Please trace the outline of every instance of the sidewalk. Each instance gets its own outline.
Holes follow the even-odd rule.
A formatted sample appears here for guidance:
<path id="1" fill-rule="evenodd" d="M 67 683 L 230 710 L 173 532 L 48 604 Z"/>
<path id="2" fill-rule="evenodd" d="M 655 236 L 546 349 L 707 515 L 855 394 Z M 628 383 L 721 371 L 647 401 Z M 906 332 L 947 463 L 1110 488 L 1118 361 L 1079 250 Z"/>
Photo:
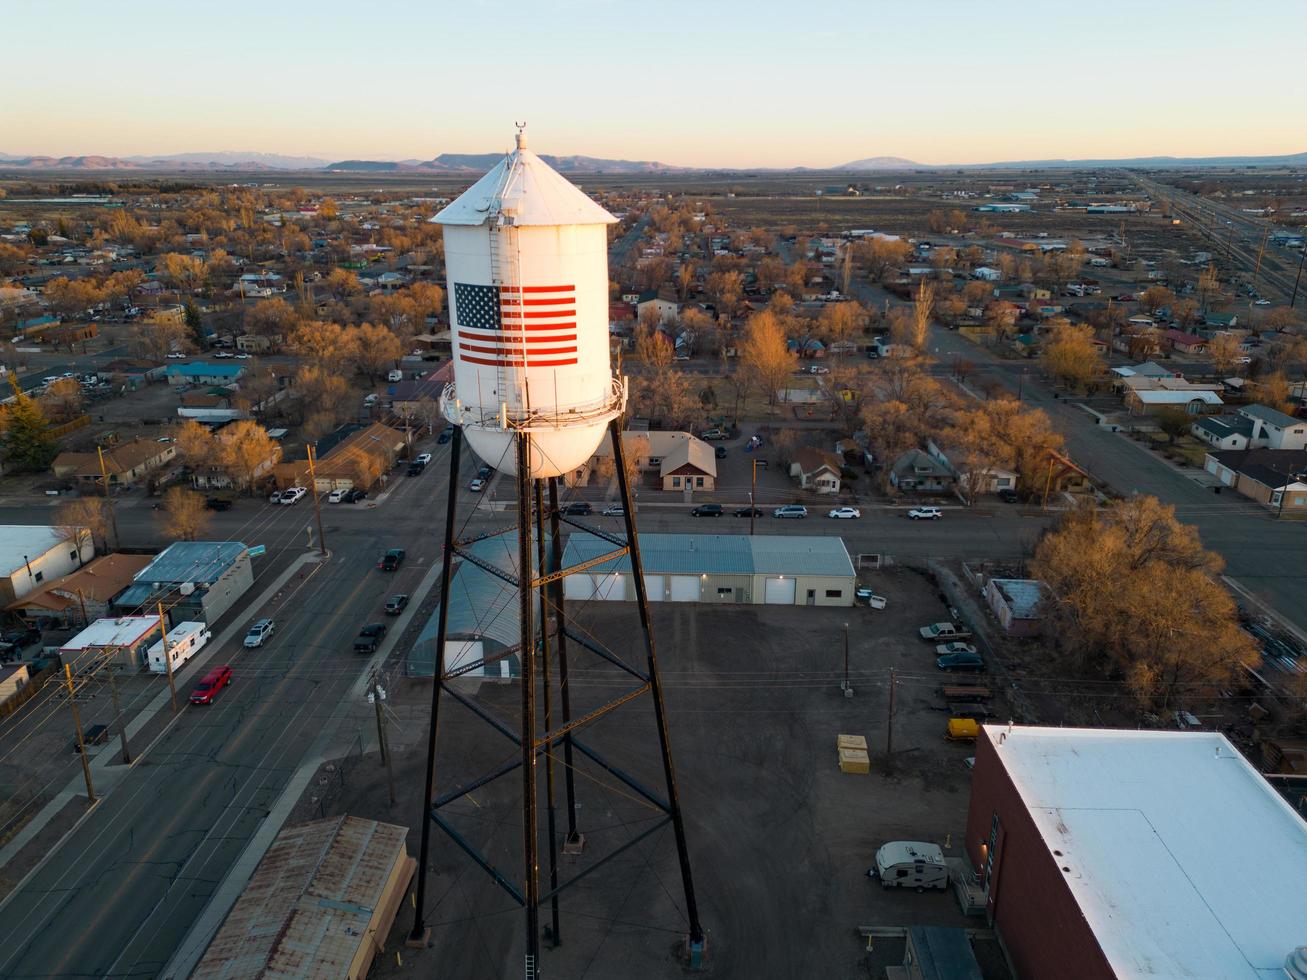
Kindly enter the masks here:
<path id="1" fill-rule="evenodd" d="M 65 789 L 56 794 L 0 851 L 0 872 L 59 814 L 72 798 L 85 798 L 85 786 L 80 774 L 69 781 Z M 102 801 L 123 780 L 137 762 L 146 756 L 156 741 L 166 733 L 182 714 L 178 713 L 166 723 L 161 731 L 145 747 L 135 748 L 132 765 L 122 766 L 118 751 L 101 751 L 90 762 L 97 797 Z M 216 654 L 219 648 L 245 629 L 244 617 L 237 616 L 219 635 L 207 643 L 203 651 L 186 663 L 185 669 L 188 673 L 202 669 Z M 316 550 L 298 558 L 260 594 L 247 608 L 257 608 L 269 603 L 306 564 L 315 563 L 319 560 Z M 126 725 L 129 743 L 162 711 L 170 709 L 171 695 L 165 688 Z M 50 847 L 46 854 L 0 903 L 0 910 L 62 842 L 62 838 Z M 74 832 L 81 823 L 80 818 L 68 833 Z M 94 809 L 88 808 L 82 819 Z"/>

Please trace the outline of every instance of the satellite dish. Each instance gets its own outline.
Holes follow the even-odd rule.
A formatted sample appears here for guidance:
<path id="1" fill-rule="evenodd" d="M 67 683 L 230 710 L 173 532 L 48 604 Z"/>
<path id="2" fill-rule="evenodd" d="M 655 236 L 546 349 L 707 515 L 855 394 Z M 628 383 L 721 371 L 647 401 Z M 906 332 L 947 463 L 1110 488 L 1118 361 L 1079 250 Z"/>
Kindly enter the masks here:
<path id="1" fill-rule="evenodd" d="M 191 595 L 195 590 L 195 584 L 191 582 L 183 582 L 179 587 L 180 594 L 185 595 Z"/>

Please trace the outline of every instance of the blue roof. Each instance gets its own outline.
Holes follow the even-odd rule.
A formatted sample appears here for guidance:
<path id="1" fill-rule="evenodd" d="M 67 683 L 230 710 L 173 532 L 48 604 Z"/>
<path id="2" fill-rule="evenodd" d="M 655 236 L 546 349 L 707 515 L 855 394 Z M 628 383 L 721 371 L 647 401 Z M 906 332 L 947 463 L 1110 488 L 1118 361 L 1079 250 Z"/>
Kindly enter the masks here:
<path id="1" fill-rule="evenodd" d="M 177 542 L 168 547 L 134 577 L 136 583 L 154 584 L 192 582 L 198 584 L 210 584 L 220 577 L 247 551 L 245 543 L 231 541 Z"/>
<path id="2" fill-rule="evenodd" d="M 1024 579 L 995 579 L 990 580 L 1006 599 L 1014 617 L 1018 619 L 1038 619 L 1038 608 L 1043 595 L 1044 584 L 1038 580 Z"/>
<path id="3" fill-rule="evenodd" d="M 640 535 L 642 562 L 647 574 L 711 574 L 730 575 L 778 574 L 840 576 L 854 576 L 852 562 L 841 538 L 835 536 L 759 535 L 648 533 Z M 585 532 L 574 532 L 568 538 L 564 554 L 564 566 L 569 566 L 615 550 L 610 542 Z M 630 571 L 629 559 L 624 557 L 606 562 L 590 570 L 594 574 Z"/>
<path id="4" fill-rule="evenodd" d="M 168 376 L 201 377 L 238 377 L 244 370 L 243 365 L 233 364 L 224 364 L 205 362 L 192 362 L 187 364 L 177 365 L 168 365 L 167 370 Z"/>

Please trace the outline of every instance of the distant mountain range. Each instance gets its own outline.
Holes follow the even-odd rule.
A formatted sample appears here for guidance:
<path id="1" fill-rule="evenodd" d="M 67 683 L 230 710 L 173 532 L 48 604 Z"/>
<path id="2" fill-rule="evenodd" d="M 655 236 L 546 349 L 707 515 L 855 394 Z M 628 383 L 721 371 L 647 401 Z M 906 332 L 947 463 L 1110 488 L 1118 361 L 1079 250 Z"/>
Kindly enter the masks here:
<path id="1" fill-rule="evenodd" d="M 190 171 L 202 172 L 317 171 L 372 173 L 401 173 L 472 176 L 484 173 L 503 157 L 500 153 L 467 154 L 443 153 L 428 160 L 379 161 L 363 159 L 332 161 L 310 156 L 296 156 L 248 151 L 213 151 L 154 156 L 113 157 L 94 155 L 71 156 L 15 155 L 0 153 L 0 169 L 24 171 Z M 857 159 L 833 168 L 696 168 L 675 166 L 653 161 L 637 161 L 580 156 L 541 155 L 542 159 L 560 172 L 570 174 L 641 174 L 706 172 L 729 173 L 764 172 L 886 172 L 911 170 L 1064 169 L 1069 168 L 1307 166 L 1307 152 L 1274 156 L 1169 157 L 1161 156 L 1114 159 L 1047 159 L 964 164 L 926 164 L 894 156 L 877 156 Z"/>
<path id="2" fill-rule="evenodd" d="M 1163 167 L 1266 166 L 1307 165 L 1307 152 L 1286 155 L 1264 156 L 1181 157 L 1162 156 L 1109 159 L 1051 159 L 962 164 L 935 165 L 918 163 L 897 157 L 873 157 L 852 161 L 834 169 L 856 171 L 922 169 L 1044 169 L 1067 168 L 1094 169 L 1098 168 Z"/>

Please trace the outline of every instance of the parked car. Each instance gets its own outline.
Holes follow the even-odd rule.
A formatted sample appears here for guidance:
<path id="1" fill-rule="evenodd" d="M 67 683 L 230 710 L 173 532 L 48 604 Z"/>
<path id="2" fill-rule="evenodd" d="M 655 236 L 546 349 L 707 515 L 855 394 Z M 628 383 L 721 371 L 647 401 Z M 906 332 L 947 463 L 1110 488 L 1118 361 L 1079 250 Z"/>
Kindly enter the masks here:
<path id="1" fill-rule="evenodd" d="M 383 623 L 371 623 L 364 626 L 355 640 L 353 646 L 355 652 L 366 653 L 373 653 L 376 649 L 387 630 L 387 626 Z"/>
<path id="2" fill-rule="evenodd" d="M 942 656 L 963 653 L 976 654 L 978 649 L 975 646 L 962 641 L 951 641 L 951 642 L 940 644 L 935 647 L 936 653 Z"/>
<path id="3" fill-rule="evenodd" d="M 387 615 L 398 615 L 408 605 L 409 597 L 407 594 L 397 594 L 392 596 L 387 600 L 385 611 Z"/>
<path id="4" fill-rule="evenodd" d="M 84 729 L 82 733 L 82 741 L 88 746 L 102 744 L 108 740 L 109 734 L 109 727 L 104 724 L 94 724 Z M 81 751 L 81 746 L 75 732 L 70 743 L 70 752 L 77 753 Z"/>
<path id="5" fill-rule="evenodd" d="M 860 518 L 861 514 L 859 509 L 849 506 L 835 508 L 828 512 L 828 518 L 833 519 L 855 519 Z"/>
<path id="6" fill-rule="evenodd" d="M 397 571 L 406 556 L 405 549 L 395 548 L 385 552 L 377 567 L 383 571 L 390 572 Z"/>
<path id="7" fill-rule="evenodd" d="M 479 477 L 472 479 L 468 486 L 469 491 L 474 492 L 481 492 L 484 488 L 486 484 L 484 479 Z"/>
<path id="8" fill-rule="evenodd" d="M 911 509 L 907 513 L 908 518 L 912 520 L 939 520 L 942 516 L 941 508 L 928 506 L 929 507 L 919 507 Z"/>
<path id="9" fill-rule="evenodd" d="M 366 499 L 367 495 L 367 491 L 356 488 L 348 491 L 343 499 L 344 503 L 354 503 Z"/>
<path id="10" fill-rule="evenodd" d="M 949 671 L 958 670 L 975 671 L 984 670 L 984 662 L 982 657 L 976 653 L 959 652 L 939 657 L 936 662 L 939 669 Z"/>
<path id="11" fill-rule="evenodd" d="M 715 427 L 705 430 L 700 434 L 700 438 L 708 441 L 723 440 L 729 438 L 729 433 L 724 429 Z"/>
<path id="12" fill-rule="evenodd" d="M 425 471 L 425 464 L 414 461 L 407 468 L 406 475 L 410 477 L 420 476 Z"/>
<path id="13" fill-rule="evenodd" d="M 210 510 L 221 512 L 230 510 L 232 506 L 232 499 L 221 497 L 207 497 L 205 501 L 205 507 Z"/>
<path id="14" fill-rule="evenodd" d="M 306 488 L 298 486 L 294 486 L 282 492 L 281 496 L 280 503 L 284 505 L 294 505 L 307 494 Z"/>
<path id="15" fill-rule="evenodd" d="M 7 630 L 0 636 L 0 645 L 8 646 L 16 651 L 21 651 L 32 644 L 39 643 L 42 638 L 42 631 L 34 627 L 25 626 Z"/>
<path id="16" fill-rule="evenodd" d="M 269 495 L 269 503 L 274 504 L 279 504 L 282 497 L 282 491 L 278 490 Z"/>
<path id="17" fill-rule="evenodd" d="M 424 452 L 418 455 L 414 460 L 414 462 L 425 466 L 432 461 L 432 454 Z"/>
<path id="18" fill-rule="evenodd" d="M 773 510 L 772 514 L 773 518 L 801 519 L 808 517 L 806 507 L 799 505 L 784 505 Z"/>
<path id="19" fill-rule="evenodd" d="M 830 369 L 821 365 L 810 365 L 807 372 L 813 375 L 824 375 L 830 373 Z"/>
<path id="20" fill-rule="evenodd" d="M 257 621 L 249 627 L 243 641 L 243 647 L 248 648 L 260 648 L 275 631 L 275 622 L 271 619 L 265 618 Z"/>
<path id="21" fill-rule="evenodd" d="M 331 491 L 327 499 L 330 504 L 342 503 L 348 491 L 341 489 L 336 489 Z"/>
<path id="22" fill-rule="evenodd" d="M 919 628 L 919 636 L 923 639 L 932 642 L 970 639 L 973 633 L 951 622 L 940 622 Z"/>
<path id="23" fill-rule="evenodd" d="M 720 445 L 715 447 L 715 459 L 723 459 L 727 457 L 727 451 L 726 447 Z"/>
<path id="24" fill-rule="evenodd" d="M 439 435 L 437 439 L 437 444 L 442 445 L 447 444 L 452 438 L 452 428 L 445 428 Z"/>
<path id="25" fill-rule="evenodd" d="M 606 506 L 602 512 L 602 516 L 608 517 L 625 516 L 625 509 L 623 504 L 617 503 Z"/>
<path id="26" fill-rule="evenodd" d="M 587 516 L 593 514 L 593 508 L 588 502 L 580 501 L 575 501 L 565 505 L 561 511 L 562 514 L 570 516 Z"/>
<path id="27" fill-rule="evenodd" d="M 387 374 L 387 382 L 399 382 L 403 380 L 403 372 L 399 369 L 390 369 Z"/>
<path id="28" fill-rule="evenodd" d="M 997 491 L 996 496 L 1003 502 L 1013 504 L 1018 503 L 1020 498 L 1016 490 L 1012 488 L 1002 488 Z"/>
<path id="29" fill-rule="evenodd" d="M 230 684 L 232 677 L 232 668 L 228 665 L 221 665 L 211 669 L 193 690 L 190 696 L 190 703 L 195 704 L 211 704 L 222 689 Z"/>
<path id="30" fill-rule="evenodd" d="M 763 509 L 756 507 L 742 507 L 734 510 L 732 514 L 736 517 L 759 517 L 763 516 Z"/>
<path id="31" fill-rule="evenodd" d="M 477 471 L 477 477 L 483 480 L 487 480 L 491 477 L 493 470 L 491 466 L 487 464 L 482 464 Z"/>
<path id="32" fill-rule="evenodd" d="M 723 509 L 722 505 L 713 503 L 699 505 L 693 508 L 691 512 L 691 516 L 698 517 L 720 517 L 723 513 Z"/>

